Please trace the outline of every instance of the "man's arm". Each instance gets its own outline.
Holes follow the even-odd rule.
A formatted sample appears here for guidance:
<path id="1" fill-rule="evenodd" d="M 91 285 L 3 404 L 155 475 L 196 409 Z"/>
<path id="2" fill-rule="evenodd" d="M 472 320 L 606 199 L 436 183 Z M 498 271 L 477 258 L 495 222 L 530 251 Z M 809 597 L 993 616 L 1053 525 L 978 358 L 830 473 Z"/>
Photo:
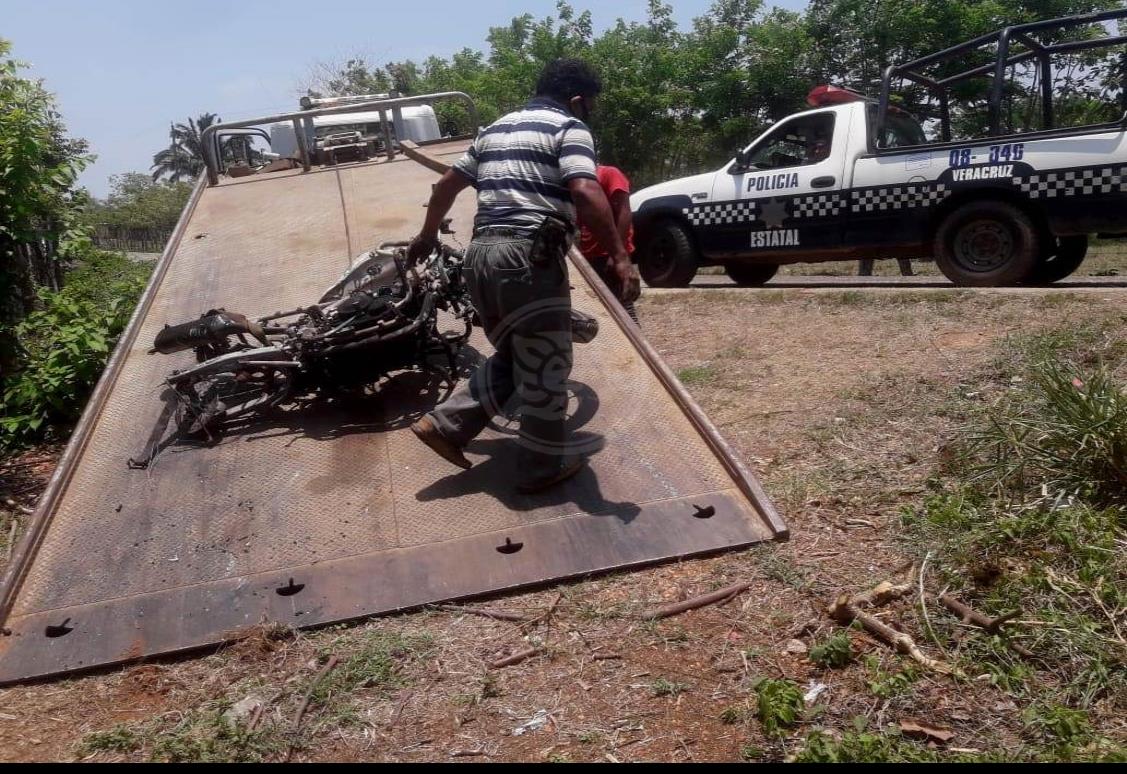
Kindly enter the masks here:
<path id="1" fill-rule="evenodd" d="M 629 193 L 621 190 L 616 190 L 609 199 L 615 224 L 621 241 L 624 246 L 628 243 L 632 222 L 632 213 Z"/>
<path id="2" fill-rule="evenodd" d="M 425 220 L 419 235 L 413 240 L 408 252 L 409 258 L 413 263 L 426 256 L 438 241 L 438 233 L 442 222 L 460 192 L 470 185 L 469 178 L 450 168 L 434 187 L 428 204 Z"/>
<path id="3" fill-rule="evenodd" d="M 623 241 L 616 226 L 616 222 L 611 206 L 597 180 L 585 177 L 577 177 L 568 181 L 568 186 L 580 220 L 589 228 L 600 244 L 609 249 L 610 261 L 621 286 L 617 290 L 623 303 L 629 303 L 637 299 L 640 294 L 640 279 L 625 249 Z"/>

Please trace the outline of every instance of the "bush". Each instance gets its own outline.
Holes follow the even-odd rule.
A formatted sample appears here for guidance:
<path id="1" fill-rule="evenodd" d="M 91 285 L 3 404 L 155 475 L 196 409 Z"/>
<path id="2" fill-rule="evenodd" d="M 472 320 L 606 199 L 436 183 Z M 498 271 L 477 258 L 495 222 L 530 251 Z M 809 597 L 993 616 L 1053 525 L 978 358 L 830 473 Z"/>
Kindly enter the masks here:
<path id="1" fill-rule="evenodd" d="M 1127 395 L 1102 366 L 1085 372 L 1051 356 L 1035 363 L 1029 370 L 1029 388 L 1015 391 L 990 415 L 987 427 L 971 436 L 968 446 L 974 483 L 1020 496 L 1042 489 L 1079 496 L 1098 505 L 1127 505 Z"/>
<path id="2" fill-rule="evenodd" d="M 42 438 L 51 431 L 66 428 L 76 421 L 118 337 L 123 330 L 142 290 L 149 268 L 131 262 L 123 256 L 110 253 L 89 252 L 67 276 L 67 284 L 60 292 L 40 291 L 40 307 L 11 329 L 19 348 L 20 368 L 0 383 L 0 451 L 10 450 Z"/>

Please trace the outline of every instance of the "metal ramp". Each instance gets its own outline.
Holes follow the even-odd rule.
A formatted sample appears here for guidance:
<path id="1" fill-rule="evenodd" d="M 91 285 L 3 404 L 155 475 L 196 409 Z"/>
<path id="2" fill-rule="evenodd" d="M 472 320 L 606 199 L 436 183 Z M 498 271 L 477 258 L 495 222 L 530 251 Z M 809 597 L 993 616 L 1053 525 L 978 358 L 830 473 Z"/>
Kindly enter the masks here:
<path id="1" fill-rule="evenodd" d="M 583 263 L 573 261 L 574 304 L 601 319 L 596 341 L 575 349 L 573 420 L 582 432 L 602 435 L 605 443 L 586 472 L 555 490 L 531 497 L 512 491 L 516 447 L 502 427 L 489 431 L 467 451 L 478 464 L 464 473 L 442 461 L 415 439 L 406 426 L 439 397 L 428 377 L 411 373 L 397 377 L 370 398 L 332 402 L 236 428 L 209 446 L 174 444 L 147 470 L 129 470 L 126 462 L 143 448 L 162 412 L 159 384 L 177 360 L 146 353 L 158 328 L 218 306 L 258 315 L 309 302 L 345 270 L 350 257 L 381 241 L 406 238 L 417 230 L 437 167 L 463 152 L 465 141 L 409 151 L 415 156 L 304 172 L 298 170 L 224 181 L 216 187 L 198 187 L 134 317 L 78 427 L 7 575 L 0 599 L 0 684 L 120 663 L 224 642 L 267 620 L 302 628 L 783 538 L 787 530 L 750 473 L 741 465 L 677 382 Z M 452 214 L 457 237 L 468 243 L 474 207 L 472 192 L 464 193 Z M 489 347 L 478 331 L 469 343 L 479 354 Z"/>

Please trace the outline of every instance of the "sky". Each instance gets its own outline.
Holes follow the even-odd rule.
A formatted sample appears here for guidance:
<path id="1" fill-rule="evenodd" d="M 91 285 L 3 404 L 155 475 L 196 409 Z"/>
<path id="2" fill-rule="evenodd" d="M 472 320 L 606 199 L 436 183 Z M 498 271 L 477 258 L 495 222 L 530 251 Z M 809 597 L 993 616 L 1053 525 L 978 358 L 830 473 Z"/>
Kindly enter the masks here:
<path id="1" fill-rule="evenodd" d="M 108 193 L 110 175 L 130 171 L 148 171 L 153 153 L 168 144 L 169 123 L 212 111 L 228 121 L 299 109 L 297 100 L 315 62 L 338 61 L 359 54 L 378 64 L 405 59 L 421 60 L 432 54 L 446 57 L 465 47 L 484 49 L 487 30 L 527 11 L 538 17 L 554 15 L 556 0 L 415 0 L 329 0 L 323 3 L 291 0 L 195 0 L 186 4 L 165 0 L 0 0 L 0 37 L 11 41 L 15 57 L 31 64 L 30 72 L 54 92 L 70 136 L 87 138 L 97 158 L 79 180 L 98 197 Z M 590 6 L 597 32 L 611 26 L 619 16 L 629 21 L 645 19 L 646 0 L 624 0 L 614 3 L 571 0 L 577 11 Z M 671 0 L 676 19 L 684 28 L 707 8 L 711 0 Z M 805 0 L 775 0 L 772 4 L 793 9 L 805 7 Z"/>

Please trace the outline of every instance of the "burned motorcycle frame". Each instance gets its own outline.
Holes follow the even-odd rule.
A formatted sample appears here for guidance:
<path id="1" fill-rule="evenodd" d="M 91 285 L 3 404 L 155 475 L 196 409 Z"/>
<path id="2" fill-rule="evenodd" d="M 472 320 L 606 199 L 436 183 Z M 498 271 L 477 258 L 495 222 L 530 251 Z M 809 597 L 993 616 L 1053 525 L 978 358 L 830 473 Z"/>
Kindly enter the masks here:
<path id="1" fill-rule="evenodd" d="M 415 368 L 434 368 L 433 355 L 444 355 L 451 384 L 456 377 L 456 356 L 472 331 L 473 309 L 461 273 L 463 254 L 442 244 L 417 266 L 408 265 L 404 243 L 385 243 L 360 257 L 343 277 L 326 291 L 316 304 L 255 319 L 223 309 L 210 310 L 192 322 L 166 327 L 157 334 L 152 351 L 165 355 L 194 349 L 197 365 L 172 372 L 165 381 L 175 399 L 176 423 L 180 434 L 192 436 L 210 435 L 223 421 L 264 412 L 321 391 L 371 384 L 395 372 Z"/>

